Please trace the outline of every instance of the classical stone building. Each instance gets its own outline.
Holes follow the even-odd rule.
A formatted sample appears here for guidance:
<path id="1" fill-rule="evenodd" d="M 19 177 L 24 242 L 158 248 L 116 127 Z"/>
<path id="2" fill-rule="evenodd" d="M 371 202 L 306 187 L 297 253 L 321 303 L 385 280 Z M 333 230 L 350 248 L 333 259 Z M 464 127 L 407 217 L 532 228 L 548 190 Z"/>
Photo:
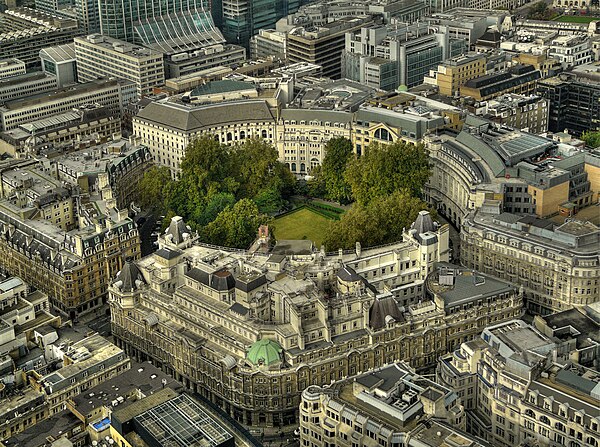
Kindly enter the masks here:
<path id="1" fill-rule="evenodd" d="M 584 306 L 598 301 L 600 273 L 600 228 L 592 223 L 573 220 L 558 226 L 551 221 L 528 216 L 523 217 L 508 213 L 489 214 L 481 210 L 469 215 L 462 228 L 461 235 L 461 262 L 466 266 L 522 286 L 525 292 L 526 306 L 533 313 L 547 314 L 568 309 L 574 306 Z"/>
<path id="2" fill-rule="evenodd" d="M 1 195 L 0 206 L 0 267 L 2 271 L 19 277 L 48 295 L 51 303 L 57 310 L 71 318 L 97 308 L 106 302 L 107 283 L 121 268 L 124 257 L 140 257 L 140 241 L 137 229 L 128 215 L 127 208 L 120 210 L 115 207 L 118 196 L 113 199 L 113 190 L 106 184 L 105 197 L 99 197 L 101 191 L 90 187 L 89 177 L 79 185 L 78 181 L 84 179 L 76 175 L 72 184 L 69 176 L 50 175 L 53 169 L 36 160 L 25 160 L 3 169 L 0 178 Z M 120 179 L 118 174 L 106 178 Z"/>
<path id="3" fill-rule="evenodd" d="M 521 313 L 521 296 L 516 288 L 500 281 L 445 266 L 445 285 L 439 286 L 440 267 L 435 263 L 448 260 L 448 226 L 437 227 L 427 212 L 421 212 L 411 229 L 405 232 L 403 241 L 382 247 L 325 253 L 314 249 L 309 241 L 280 241 L 267 255 L 198 244 L 181 218 L 174 218 L 156 253 L 137 262 L 130 262 L 125 265 L 110 288 L 113 335 L 118 345 L 137 359 L 150 360 L 172 374 L 188 387 L 210 399 L 242 423 L 254 426 L 280 426 L 297 422 L 300 394 L 308 385 L 321 385 L 398 360 L 406 360 L 419 370 L 431 367 L 439 356 L 466 340 L 476 337 L 487 323 L 513 318 Z"/>
<path id="4" fill-rule="evenodd" d="M 330 387 L 309 386 L 302 394 L 300 429 L 301 445 L 315 447 L 335 446 L 346 447 L 354 446 L 369 447 L 383 446 L 400 447 L 416 447 L 463 446 L 479 447 L 485 445 L 464 432 L 465 416 L 460 397 L 453 391 L 417 374 L 406 363 L 400 362 L 382 367 L 364 374 L 333 383 Z"/>
<path id="5" fill-rule="evenodd" d="M 255 99 L 194 106 L 170 102 L 151 102 L 133 118 L 133 132 L 150 150 L 156 164 L 169 167 L 174 175 L 179 174 L 181 161 L 189 143 L 203 133 L 214 134 L 222 144 L 242 143 L 248 138 L 255 136 L 260 137 L 273 144 L 275 140 L 275 116 L 268 102 L 263 99 Z"/>
<path id="6" fill-rule="evenodd" d="M 469 213 L 483 206 L 484 202 L 502 211 L 523 215 L 534 214 L 542 218 L 558 214 L 562 207 L 583 208 L 597 202 L 600 191 L 600 156 L 597 151 L 583 152 L 563 144 L 559 145 L 554 141 L 473 116 L 468 115 L 460 133 L 442 132 L 438 135 L 427 135 L 425 141 L 432 164 L 432 174 L 423 191 L 425 200 L 460 228 Z"/>
<path id="7" fill-rule="evenodd" d="M 493 446 L 554 446 L 559 445 L 573 447 L 598 446 L 600 442 L 600 377 L 597 369 L 590 369 L 572 362 L 569 345 L 573 346 L 578 335 L 569 335 L 564 331 L 548 337 L 519 319 L 485 328 L 481 339 L 462 344 L 460 349 L 441 358 L 438 367 L 438 382 L 453 389 L 462 399 L 466 414 L 467 431 L 486 440 Z M 583 336 L 594 337 L 597 349 L 599 324 L 583 314 L 578 320 L 587 329 Z M 570 316 L 562 315 L 561 320 Z"/>

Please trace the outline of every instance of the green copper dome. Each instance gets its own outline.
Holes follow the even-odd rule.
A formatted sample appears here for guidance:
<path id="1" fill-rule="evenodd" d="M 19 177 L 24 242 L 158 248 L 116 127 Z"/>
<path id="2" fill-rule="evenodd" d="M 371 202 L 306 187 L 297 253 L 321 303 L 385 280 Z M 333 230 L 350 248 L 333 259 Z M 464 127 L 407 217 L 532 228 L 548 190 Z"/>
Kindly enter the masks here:
<path id="1" fill-rule="evenodd" d="M 261 364 L 267 366 L 280 361 L 280 356 L 282 349 L 278 343 L 272 340 L 266 339 L 261 339 L 253 344 L 248 351 L 247 358 L 252 364 L 257 365 Z"/>

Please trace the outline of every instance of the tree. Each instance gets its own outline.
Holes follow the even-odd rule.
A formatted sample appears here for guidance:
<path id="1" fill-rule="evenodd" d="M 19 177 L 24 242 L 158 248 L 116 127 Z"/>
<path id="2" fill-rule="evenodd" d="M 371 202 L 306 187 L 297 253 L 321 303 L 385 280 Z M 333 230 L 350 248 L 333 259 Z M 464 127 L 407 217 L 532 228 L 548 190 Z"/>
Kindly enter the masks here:
<path id="1" fill-rule="evenodd" d="M 280 210 L 283 206 L 283 201 L 280 192 L 276 188 L 272 187 L 270 188 L 264 189 L 257 194 L 253 199 L 258 208 L 260 213 L 267 214 L 271 214 L 276 212 Z"/>
<path id="2" fill-rule="evenodd" d="M 402 239 L 402 232 L 412 224 L 421 210 L 426 209 L 427 205 L 418 198 L 414 197 L 407 191 L 396 191 L 390 195 L 377 197 L 367 205 L 356 203 L 350 210 L 343 214 L 339 221 L 331 223 L 324 242 L 327 250 L 348 249 L 354 248 L 356 242 L 360 242 L 362 246 L 367 247 L 394 242 Z"/>
<path id="3" fill-rule="evenodd" d="M 397 191 L 405 190 L 414 196 L 418 196 L 431 174 L 431 169 L 427 152 L 422 144 L 415 145 L 406 143 L 401 140 L 388 145 L 381 145 L 377 143 L 371 143 L 364 156 L 352 159 L 348 164 L 344 176 L 351 188 L 354 199 L 360 204 L 367 204 L 372 200 L 378 197 L 390 195 Z"/>
<path id="4" fill-rule="evenodd" d="M 256 238 L 259 226 L 269 222 L 269 217 L 260 213 L 255 203 L 249 199 L 242 199 L 236 203 L 232 207 L 228 207 L 218 214 L 217 218 L 200 230 L 200 236 L 203 241 L 211 244 L 245 249 L 249 247 Z"/>
<path id="5" fill-rule="evenodd" d="M 529 8 L 527 15 L 527 19 L 542 20 L 548 20 L 553 15 L 553 11 L 549 9 L 545 1 L 538 1 Z"/>
<path id="6" fill-rule="evenodd" d="M 238 198 L 252 198 L 264 190 L 277 190 L 280 195 L 286 195 L 291 193 L 295 180 L 290 171 L 278 159 L 278 151 L 271 145 L 260 138 L 249 138 L 242 145 L 234 146 L 231 154 L 232 158 L 231 172 L 236 178 L 239 184 Z"/>
<path id="7" fill-rule="evenodd" d="M 585 131 L 582 135 L 582 140 L 587 144 L 585 145 L 592 148 L 596 148 L 600 147 L 600 131 Z"/>
<path id="8" fill-rule="evenodd" d="M 153 166 L 145 172 L 139 184 L 140 200 L 140 204 L 142 208 L 156 208 L 158 212 L 163 212 L 168 209 L 169 193 L 173 186 L 173 182 L 169 168 L 165 167 Z"/>
<path id="9" fill-rule="evenodd" d="M 236 202 L 235 196 L 230 193 L 217 193 L 210 197 L 199 218 L 197 223 L 202 226 L 206 225 L 216 219 L 219 214 L 228 207 L 233 206 Z"/>
<path id="10" fill-rule="evenodd" d="M 351 141 L 343 137 L 335 137 L 328 141 L 325 146 L 325 156 L 322 164 L 321 171 L 322 178 L 324 182 L 327 198 L 340 203 L 349 203 L 352 191 L 350 186 L 344 175 L 348 162 L 353 158 L 353 149 Z"/>

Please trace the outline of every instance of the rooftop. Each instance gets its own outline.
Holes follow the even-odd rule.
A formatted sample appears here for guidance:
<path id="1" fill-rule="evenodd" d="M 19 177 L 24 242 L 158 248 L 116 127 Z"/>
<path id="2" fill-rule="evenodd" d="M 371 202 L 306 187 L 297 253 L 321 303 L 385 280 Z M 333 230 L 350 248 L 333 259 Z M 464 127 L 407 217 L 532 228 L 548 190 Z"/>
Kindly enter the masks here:
<path id="1" fill-rule="evenodd" d="M 103 406 L 121 409 L 138 399 L 138 389 L 143 397 L 151 395 L 160 390 L 167 387 L 176 390 L 180 389 L 182 385 L 175 381 L 172 377 L 150 363 L 132 363 L 131 367 L 119 375 L 72 398 L 74 408 L 81 414 L 85 416 L 96 408 Z"/>

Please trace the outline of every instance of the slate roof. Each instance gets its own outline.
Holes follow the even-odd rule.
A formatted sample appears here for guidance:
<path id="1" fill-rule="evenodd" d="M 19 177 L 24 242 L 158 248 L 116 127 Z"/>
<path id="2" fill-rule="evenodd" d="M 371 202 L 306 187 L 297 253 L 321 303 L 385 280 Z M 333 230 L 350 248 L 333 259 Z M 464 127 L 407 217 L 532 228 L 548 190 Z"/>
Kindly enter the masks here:
<path id="1" fill-rule="evenodd" d="M 389 296 L 390 297 L 379 298 L 375 298 L 369 312 L 369 323 L 372 329 L 377 330 L 386 327 L 386 317 L 391 316 L 396 321 L 404 321 L 404 317 L 400 311 L 397 303 L 393 297 Z"/>
<path id="2" fill-rule="evenodd" d="M 265 275 L 261 275 L 249 281 L 246 281 L 240 278 L 236 278 L 235 287 L 240 290 L 244 292 L 249 292 L 267 283 L 267 279 Z"/>
<path id="3" fill-rule="evenodd" d="M 162 248 L 157 251 L 154 253 L 158 256 L 164 259 L 169 260 L 173 259 L 181 255 L 183 253 L 182 252 L 178 250 L 174 250 L 166 248 Z"/>
<path id="4" fill-rule="evenodd" d="M 182 217 L 180 216 L 174 216 L 171 220 L 171 222 L 165 234 L 172 236 L 172 241 L 175 245 L 182 243 L 184 240 L 183 234 L 190 234 L 191 229 L 188 229 Z"/>
<path id="5" fill-rule="evenodd" d="M 240 122 L 256 122 L 275 121 L 266 101 L 262 100 L 246 100 L 244 101 L 233 101 L 194 107 L 165 102 L 152 102 L 139 112 L 135 119 L 152 122 L 167 127 L 187 132 L 195 132 L 229 123 Z"/>
<path id="6" fill-rule="evenodd" d="M 342 281 L 349 282 L 354 282 L 361 281 L 362 279 L 356 272 L 354 269 L 349 266 L 344 266 L 338 270 L 337 275 Z"/>
<path id="7" fill-rule="evenodd" d="M 192 279 L 210 287 L 215 290 L 221 291 L 230 290 L 235 287 L 235 280 L 231 272 L 225 269 L 219 270 L 211 274 L 197 268 L 193 268 L 184 274 L 186 276 L 192 278 Z"/>
<path id="8" fill-rule="evenodd" d="M 119 289 L 124 292 L 131 292 L 137 290 L 141 284 L 145 284 L 146 282 L 144 278 L 139 269 L 132 259 L 128 258 L 124 264 L 122 270 L 118 273 L 114 283 L 112 283 L 116 285 L 116 283 L 121 282 Z"/>

